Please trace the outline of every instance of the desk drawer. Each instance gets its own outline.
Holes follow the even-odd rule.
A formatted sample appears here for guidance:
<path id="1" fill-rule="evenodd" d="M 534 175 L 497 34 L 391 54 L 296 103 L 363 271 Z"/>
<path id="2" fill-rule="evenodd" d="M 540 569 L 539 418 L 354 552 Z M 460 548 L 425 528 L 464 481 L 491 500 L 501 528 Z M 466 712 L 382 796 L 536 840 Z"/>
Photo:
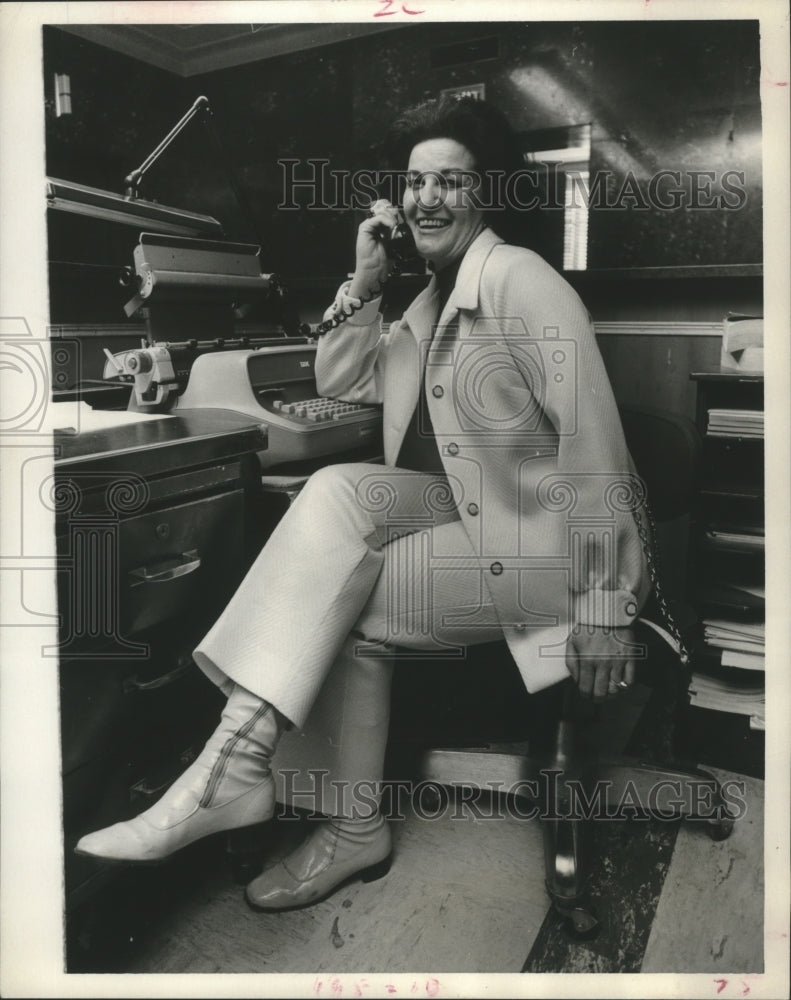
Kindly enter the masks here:
<path id="1" fill-rule="evenodd" d="M 155 653 L 149 662 L 134 664 L 115 661 L 90 661 L 65 664 L 61 669 L 61 739 L 64 792 L 64 825 L 68 831 L 88 826 L 91 814 L 105 798 L 105 787 L 112 774 L 124 772 L 121 800 L 129 810 L 132 799 L 130 788 L 163 767 L 178 774 L 180 753 L 189 747 L 201 748 L 216 725 L 225 699 L 186 654 L 173 663 Z M 128 816 L 110 811 L 110 823 Z"/>
<path id="2" fill-rule="evenodd" d="M 118 576 L 122 635 L 131 635 L 182 613 L 206 614 L 211 610 L 220 610 L 238 581 L 243 558 L 243 492 L 239 490 L 124 520 L 119 526 L 118 553 Z"/>
<path id="3" fill-rule="evenodd" d="M 759 491 L 763 489 L 764 477 L 764 439 L 727 438 L 707 437 L 704 440 L 703 465 L 703 481 L 708 485 L 718 485 L 739 491 L 751 487 Z"/>

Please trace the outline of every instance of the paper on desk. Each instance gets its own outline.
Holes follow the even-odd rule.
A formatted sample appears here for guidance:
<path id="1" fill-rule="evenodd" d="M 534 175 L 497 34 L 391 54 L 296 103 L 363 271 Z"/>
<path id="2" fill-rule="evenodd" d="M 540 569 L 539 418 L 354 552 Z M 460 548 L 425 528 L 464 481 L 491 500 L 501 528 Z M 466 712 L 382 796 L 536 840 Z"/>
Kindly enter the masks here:
<path id="1" fill-rule="evenodd" d="M 153 414 L 124 411 L 96 410 L 83 401 L 62 401 L 49 404 L 43 425 L 42 430 L 70 432 L 75 434 L 112 428 L 118 426 L 159 419 L 170 419 L 170 414 Z"/>
<path id="2" fill-rule="evenodd" d="M 765 731 L 765 709 L 764 709 L 750 716 L 749 725 L 750 730 Z"/>
<path id="3" fill-rule="evenodd" d="M 698 672 L 693 672 L 689 688 L 690 704 L 702 708 L 750 716 L 750 728 L 761 728 L 765 717 L 765 691 L 762 683 L 741 683 L 714 677 Z"/>
<path id="4" fill-rule="evenodd" d="M 706 539 L 714 546 L 720 548 L 731 548 L 749 551 L 760 551 L 765 549 L 765 537 L 761 534 L 752 534 L 745 532 L 728 532 L 715 529 L 711 529 L 706 532 Z"/>
<path id="5" fill-rule="evenodd" d="M 733 649 L 723 648 L 721 656 L 721 665 L 743 669 L 765 671 L 765 655 L 752 652 L 732 650 Z"/>
<path id="6" fill-rule="evenodd" d="M 749 347 L 763 346 L 764 317 L 749 316 L 736 314 L 730 314 L 724 321 L 724 329 L 727 333 L 727 346 L 731 351 L 743 350 Z"/>
<path id="7" fill-rule="evenodd" d="M 764 365 L 763 350 L 763 317 L 730 314 L 723 322 L 723 333 L 720 364 L 722 368 L 742 371 L 763 372 Z"/>

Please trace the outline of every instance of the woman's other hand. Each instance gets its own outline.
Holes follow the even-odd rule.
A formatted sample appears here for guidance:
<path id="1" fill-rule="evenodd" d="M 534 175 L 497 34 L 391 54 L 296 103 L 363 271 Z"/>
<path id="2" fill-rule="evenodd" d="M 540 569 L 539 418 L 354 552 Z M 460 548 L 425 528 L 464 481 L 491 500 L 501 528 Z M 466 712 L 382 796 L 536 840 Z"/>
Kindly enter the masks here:
<path id="1" fill-rule="evenodd" d="M 388 257 L 383 240 L 402 221 L 398 209 L 387 200 L 381 199 L 371 206 L 371 214 L 359 226 L 356 244 L 356 262 L 354 275 L 348 291 L 349 296 L 364 298 L 377 293 L 386 280 L 393 266 L 392 260 Z"/>
<path id="2" fill-rule="evenodd" d="M 633 683 L 635 674 L 635 664 L 631 656 L 635 641 L 633 630 L 629 627 L 607 628 L 596 626 L 581 625 L 569 635 L 566 646 L 566 665 L 577 686 L 582 697 L 600 701 L 620 693 Z"/>

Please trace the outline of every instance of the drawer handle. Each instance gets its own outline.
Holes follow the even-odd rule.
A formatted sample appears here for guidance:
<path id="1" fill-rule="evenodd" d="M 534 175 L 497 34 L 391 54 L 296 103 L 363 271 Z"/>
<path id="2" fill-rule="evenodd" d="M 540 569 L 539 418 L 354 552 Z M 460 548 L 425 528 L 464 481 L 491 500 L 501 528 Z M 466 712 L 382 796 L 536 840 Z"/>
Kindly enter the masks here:
<path id="1" fill-rule="evenodd" d="M 124 693 L 141 692 L 152 691 L 170 685 L 178 680 L 192 669 L 192 664 L 188 663 L 180 666 L 167 673 L 149 681 L 141 681 L 136 675 L 125 679 L 123 685 Z"/>
<path id="2" fill-rule="evenodd" d="M 149 800 L 162 794 L 198 755 L 192 748 L 179 755 L 178 761 L 172 759 L 163 767 L 159 769 L 155 775 L 143 778 L 129 788 L 130 801 Z"/>
<path id="3" fill-rule="evenodd" d="M 166 561 L 157 565 L 162 568 L 151 570 L 147 567 L 140 567 L 129 572 L 130 586 L 134 587 L 143 584 L 164 582 L 188 575 L 198 569 L 201 564 L 201 559 L 196 550 L 191 550 L 181 554 L 177 559 Z"/>
<path id="4" fill-rule="evenodd" d="M 172 780 L 166 780 L 157 785 L 149 784 L 148 779 L 144 779 L 130 787 L 130 801 L 135 801 L 141 799 L 150 799 L 157 796 L 173 783 Z"/>

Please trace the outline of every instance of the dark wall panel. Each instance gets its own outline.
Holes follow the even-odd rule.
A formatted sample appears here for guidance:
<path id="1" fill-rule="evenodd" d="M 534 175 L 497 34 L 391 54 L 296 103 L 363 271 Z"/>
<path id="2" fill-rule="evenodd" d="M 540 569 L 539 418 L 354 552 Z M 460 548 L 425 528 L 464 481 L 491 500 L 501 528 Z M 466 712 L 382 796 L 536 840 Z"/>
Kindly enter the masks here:
<path id="1" fill-rule="evenodd" d="M 761 262 L 762 258 L 762 208 L 760 76 L 758 21 L 716 22 L 629 23 L 612 26 L 601 24 L 591 29 L 596 66 L 592 83 L 592 173 L 603 172 L 607 180 L 607 206 L 591 214 L 589 267 L 674 266 Z M 667 176 L 650 186 L 660 171 L 675 171 L 681 178 Z"/>
<path id="2" fill-rule="evenodd" d="M 51 27 L 44 27 L 43 34 L 46 109 L 46 167 L 48 175 L 122 193 L 124 178 L 146 158 L 191 104 L 192 88 L 177 76 Z M 189 129 L 180 136 L 163 161 L 153 167 L 143 184 L 140 194 L 167 203 L 178 203 L 184 180 L 195 168 L 198 150 L 194 144 L 195 137 Z M 57 72 L 70 76 L 72 113 L 58 118 L 55 113 L 53 76 Z M 219 178 L 211 173 L 207 182 L 214 185 Z"/>
<path id="3" fill-rule="evenodd" d="M 57 120 L 50 101 L 47 118 L 47 165 L 52 174 L 121 191 L 123 177 L 147 155 L 200 92 L 208 94 L 229 155 L 250 193 L 255 223 L 240 214 L 220 162 L 199 123 L 194 122 L 145 180 L 145 195 L 217 216 L 240 239 L 265 234 L 272 266 L 288 275 L 343 274 L 352 262 L 355 219 L 341 208 L 332 184 L 323 192 L 329 208 L 279 212 L 284 180 L 283 158 L 300 159 L 299 177 L 310 175 L 309 158 L 326 158 L 332 171 L 379 167 L 378 147 L 387 125 L 400 110 L 447 87 L 484 82 L 488 97 L 507 112 L 518 132 L 592 122 L 592 172 L 600 171 L 605 181 L 604 204 L 591 214 L 589 268 L 754 263 L 761 261 L 761 133 L 757 22 L 681 22 L 420 24 L 185 80 L 53 29 L 45 29 L 45 71 L 71 74 L 74 114 Z M 682 171 L 680 207 L 656 208 L 648 190 L 652 176 L 661 169 Z M 715 180 L 700 179 L 695 201 L 691 171 L 715 172 Z M 674 202 L 668 178 L 659 187 L 665 204 Z M 735 209 L 701 207 L 724 196 Z M 731 173 L 732 195 L 722 190 L 722 174 Z M 623 188 L 630 176 L 638 191 L 631 199 Z"/>
<path id="4" fill-rule="evenodd" d="M 691 336 L 626 334 L 598 336 L 598 344 L 618 403 L 653 407 L 684 415 L 691 419 L 695 417 L 695 383 L 689 380 L 689 372 L 717 369 L 720 358 L 720 340 L 715 336 Z"/>

